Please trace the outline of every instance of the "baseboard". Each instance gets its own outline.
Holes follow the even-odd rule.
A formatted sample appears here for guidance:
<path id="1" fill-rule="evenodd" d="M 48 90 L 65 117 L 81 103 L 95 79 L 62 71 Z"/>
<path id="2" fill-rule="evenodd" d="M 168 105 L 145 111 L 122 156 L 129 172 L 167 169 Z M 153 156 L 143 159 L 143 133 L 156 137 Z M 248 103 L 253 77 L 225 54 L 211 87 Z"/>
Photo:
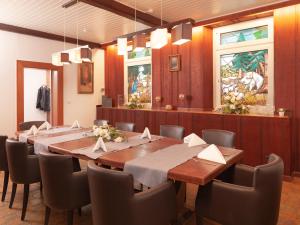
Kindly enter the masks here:
<path id="1" fill-rule="evenodd" d="M 293 176 L 295 175 L 290 176 L 284 175 L 283 178 L 284 181 L 291 182 L 293 180 Z M 300 177 L 300 172 L 299 175 Z"/>
<path id="2" fill-rule="evenodd" d="M 292 176 L 296 177 L 300 177 L 300 172 L 296 171 L 295 170 L 292 174 Z"/>

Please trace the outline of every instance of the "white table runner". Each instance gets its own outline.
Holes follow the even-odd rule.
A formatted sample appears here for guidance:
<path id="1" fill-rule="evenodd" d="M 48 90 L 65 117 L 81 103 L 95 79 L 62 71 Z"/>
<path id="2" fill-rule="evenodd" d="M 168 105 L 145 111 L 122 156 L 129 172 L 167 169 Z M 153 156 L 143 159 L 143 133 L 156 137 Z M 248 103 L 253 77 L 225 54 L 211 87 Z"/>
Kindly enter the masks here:
<path id="1" fill-rule="evenodd" d="M 181 164 L 189 160 L 195 156 L 204 149 L 207 145 L 198 146 L 192 147 L 188 147 L 188 144 L 176 144 L 149 154 L 145 156 L 134 159 L 125 163 L 124 171 L 129 173 L 133 175 L 136 182 L 142 183 L 144 185 L 149 187 L 153 187 L 158 185 L 168 180 L 167 179 L 168 171 Z"/>
<path id="2" fill-rule="evenodd" d="M 100 149 L 95 152 L 93 152 L 94 145 L 79 149 L 73 150 L 72 149 L 72 153 L 84 155 L 92 159 L 96 159 L 106 154 L 116 151 L 118 151 L 126 149 L 151 142 L 159 140 L 163 138 L 162 136 L 152 135 L 150 140 L 146 138 L 142 139 L 141 140 L 140 135 L 136 135 L 136 136 L 129 137 L 127 141 L 119 143 L 113 142 L 107 142 L 105 143 L 107 150 L 107 152 L 105 152 Z"/>
<path id="3" fill-rule="evenodd" d="M 34 150 L 35 154 L 39 154 L 40 151 L 48 151 L 48 147 L 49 145 L 58 143 L 76 140 L 84 138 L 93 136 L 93 132 L 91 131 L 83 131 L 85 132 L 81 132 L 69 134 L 53 137 L 41 138 L 34 141 Z"/>

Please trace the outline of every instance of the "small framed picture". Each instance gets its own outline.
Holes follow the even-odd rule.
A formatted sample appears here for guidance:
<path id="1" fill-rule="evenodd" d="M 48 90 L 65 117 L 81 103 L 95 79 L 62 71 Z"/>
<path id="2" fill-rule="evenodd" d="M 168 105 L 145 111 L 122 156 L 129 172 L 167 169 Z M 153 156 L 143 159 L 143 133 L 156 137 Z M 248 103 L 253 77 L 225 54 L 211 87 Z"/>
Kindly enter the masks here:
<path id="1" fill-rule="evenodd" d="M 79 94 L 90 94 L 94 92 L 94 67 L 93 63 L 82 63 L 78 65 L 78 79 L 77 83 L 78 91 Z"/>
<path id="2" fill-rule="evenodd" d="M 181 56 L 179 55 L 170 55 L 169 58 L 169 71 L 173 72 L 180 71 L 181 67 Z"/>

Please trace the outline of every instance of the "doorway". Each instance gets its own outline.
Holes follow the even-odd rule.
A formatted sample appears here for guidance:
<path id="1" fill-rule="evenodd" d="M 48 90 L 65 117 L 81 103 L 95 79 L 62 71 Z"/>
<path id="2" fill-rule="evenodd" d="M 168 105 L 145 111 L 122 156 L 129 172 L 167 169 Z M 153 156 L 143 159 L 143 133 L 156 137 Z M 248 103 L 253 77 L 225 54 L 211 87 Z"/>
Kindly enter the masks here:
<path id="1" fill-rule="evenodd" d="M 18 60 L 17 63 L 17 130 L 18 128 L 18 124 L 25 121 L 34 120 L 46 120 L 54 126 L 63 125 L 63 67 L 58 67 L 48 63 L 26 61 L 22 61 Z M 50 111 L 38 109 L 36 109 L 36 105 L 37 93 L 39 88 L 50 88 L 50 101 L 49 103 Z"/>

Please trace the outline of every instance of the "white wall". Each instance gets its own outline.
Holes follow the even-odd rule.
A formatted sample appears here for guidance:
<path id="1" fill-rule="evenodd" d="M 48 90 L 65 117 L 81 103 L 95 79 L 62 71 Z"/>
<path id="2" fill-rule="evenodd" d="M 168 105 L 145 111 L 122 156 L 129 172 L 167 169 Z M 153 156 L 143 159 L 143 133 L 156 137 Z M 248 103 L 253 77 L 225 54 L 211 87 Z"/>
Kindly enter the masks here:
<path id="1" fill-rule="evenodd" d="M 45 70 L 39 69 L 25 68 L 24 71 L 24 121 L 31 121 L 35 120 L 46 121 L 47 119 L 47 112 L 41 110 L 36 108 L 36 102 L 37 98 L 38 90 L 42 85 L 46 85 L 47 83 L 47 75 L 51 75 Z"/>
<path id="2" fill-rule="evenodd" d="M 3 31 L 0 31 L 0 81 L 0 103 L 1 107 L 0 112 L 0 134 L 14 135 L 16 128 L 16 60 L 22 60 L 43 62 L 47 62 L 51 63 L 51 53 L 62 50 L 63 44 L 64 43 L 45 39 Z M 64 115 L 65 123 L 71 123 L 74 118 L 78 119 L 82 124 L 86 126 L 91 124 L 95 117 L 96 103 L 99 103 L 100 90 L 104 85 L 104 55 L 103 50 L 97 50 L 95 54 L 95 69 L 94 76 L 95 78 L 94 95 L 78 95 L 76 90 L 77 84 L 77 73 L 76 66 L 72 65 L 68 65 L 64 67 Z M 71 48 L 75 46 L 67 44 L 67 48 Z"/>

